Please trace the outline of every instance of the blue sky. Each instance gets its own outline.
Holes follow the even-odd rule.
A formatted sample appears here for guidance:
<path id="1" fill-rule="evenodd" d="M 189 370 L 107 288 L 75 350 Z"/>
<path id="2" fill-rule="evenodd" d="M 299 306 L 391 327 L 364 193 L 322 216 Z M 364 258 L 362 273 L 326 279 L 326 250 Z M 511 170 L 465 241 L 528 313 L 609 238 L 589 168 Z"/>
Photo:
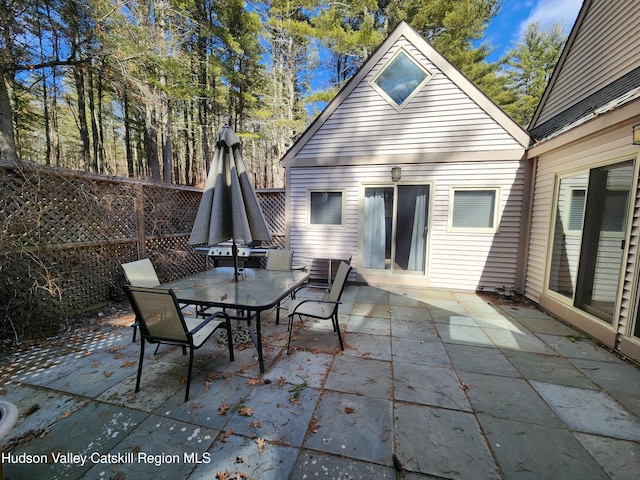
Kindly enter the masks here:
<path id="1" fill-rule="evenodd" d="M 487 27 L 484 39 L 487 43 L 497 49 L 488 59 L 488 61 L 497 61 L 518 43 L 526 29 L 528 24 L 538 21 L 544 27 L 548 27 L 557 21 L 561 21 L 565 27 L 565 32 L 568 36 L 582 5 L 582 0 L 503 0 L 500 12 Z"/>

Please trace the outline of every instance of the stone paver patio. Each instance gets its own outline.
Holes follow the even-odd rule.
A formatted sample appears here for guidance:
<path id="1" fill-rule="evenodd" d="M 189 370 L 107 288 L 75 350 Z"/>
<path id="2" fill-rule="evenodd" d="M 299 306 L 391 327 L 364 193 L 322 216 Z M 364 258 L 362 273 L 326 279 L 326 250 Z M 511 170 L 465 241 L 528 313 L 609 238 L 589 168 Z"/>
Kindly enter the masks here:
<path id="1" fill-rule="evenodd" d="M 286 355 L 287 321 L 275 326 L 275 313 L 263 320 L 267 372 L 260 376 L 254 347 L 237 345 L 235 362 L 229 362 L 223 346 L 214 340 L 197 352 L 190 399 L 184 403 L 186 359 L 178 348 L 147 349 L 140 393 L 133 393 L 140 345 L 131 341 L 130 316 L 105 316 L 69 334 L 8 356 L 1 364 L 2 398 L 18 405 L 20 420 L 2 444 L 5 479 L 250 479 L 310 478 L 353 479 L 626 479 L 640 477 L 640 370 L 584 337 L 580 332 L 523 303 L 494 302 L 477 294 L 423 289 L 348 285 L 340 308 L 346 348 L 342 353 L 329 322 L 296 322 L 291 355 Z"/>

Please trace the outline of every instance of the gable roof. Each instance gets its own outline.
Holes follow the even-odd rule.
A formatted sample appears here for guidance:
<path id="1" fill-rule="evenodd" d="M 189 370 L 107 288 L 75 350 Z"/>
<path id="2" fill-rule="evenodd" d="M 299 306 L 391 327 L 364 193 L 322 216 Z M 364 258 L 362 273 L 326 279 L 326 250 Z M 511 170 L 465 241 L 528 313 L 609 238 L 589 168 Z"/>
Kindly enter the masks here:
<path id="1" fill-rule="evenodd" d="M 543 139 L 572 128 L 606 111 L 614 109 L 631 101 L 640 99 L 640 31 L 637 27 L 640 20 L 640 2 L 630 2 L 626 0 L 585 0 L 551 78 L 529 125 L 530 134 L 537 139 Z"/>
<path id="2" fill-rule="evenodd" d="M 476 107 L 494 122 L 500 126 L 505 135 L 509 137 L 514 144 L 525 149 L 529 145 L 530 139 L 528 133 L 524 130 L 485 95 L 469 80 L 411 27 L 403 20 L 387 38 L 374 52 L 294 144 L 285 154 L 282 159 L 284 166 L 291 165 L 295 157 L 301 151 L 336 112 L 372 71 L 401 40 L 408 42 L 412 47 L 416 49 L 440 72 L 456 85 L 458 89 L 472 101 Z"/>

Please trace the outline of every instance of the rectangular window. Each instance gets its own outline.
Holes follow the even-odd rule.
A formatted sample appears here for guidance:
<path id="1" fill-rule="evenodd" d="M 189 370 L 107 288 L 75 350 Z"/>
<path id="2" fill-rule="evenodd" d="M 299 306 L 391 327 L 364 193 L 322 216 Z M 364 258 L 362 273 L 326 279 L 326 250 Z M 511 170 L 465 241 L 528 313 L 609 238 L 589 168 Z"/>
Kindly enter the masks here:
<path id="1" fill-rule="evenodd" d="M 309 191 L 309 225 L 343 225 L 343 191 Z"/>
<path id="2" fill-rule="evenodd" d="M 483 231 L 491 234 L 497 230 L 497 203 L 498 189 L 493 188 L 491 189 L 452 189 L 452 193 L 450 199 L 450 218 L 449 222 L 451 230 L 464 230 Z"/>

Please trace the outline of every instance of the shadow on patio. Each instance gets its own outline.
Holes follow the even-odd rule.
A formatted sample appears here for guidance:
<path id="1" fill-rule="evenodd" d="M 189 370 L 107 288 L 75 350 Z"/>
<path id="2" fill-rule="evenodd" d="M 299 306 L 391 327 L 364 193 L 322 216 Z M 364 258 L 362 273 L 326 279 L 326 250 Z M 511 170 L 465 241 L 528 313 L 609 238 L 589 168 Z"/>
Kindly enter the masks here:
<path id="1" fill-rule="evenodd" d="M 311 478 L 407 478 L 495 479 L 506 478 L 621 479 L 640 474 L 640 370 L 584 338 L 579 332 L 525 304 L 499 304 L 477 294 L 434 290 L 348 285 L 340 309 L 346 348 L 341 352 L 330 322 L 296 321 L 291 355 L 286 355 L 287 323 L 276 325 L 273 313 L 263 320 L 266 373 L 259 375 L 255 349 L 250 345 L 236 346 L 236 362 L 229 362 L 223 345 L 213 340 L 196 353 L 190 401 L 184 402 L 186 359 L 179 349 L 162 348 L 155 357 L 149 348 L 139 394 L 134 393 L 139 345 L 131 342 L 130 311 L 110 311 L 66 335 L 12 354 L 2 362 L 2 398 L 17 404 L 21 418 L 4 442 L 3 458 L 5 478 L 13 480 L 32 478 L 146 479 Z"/>

